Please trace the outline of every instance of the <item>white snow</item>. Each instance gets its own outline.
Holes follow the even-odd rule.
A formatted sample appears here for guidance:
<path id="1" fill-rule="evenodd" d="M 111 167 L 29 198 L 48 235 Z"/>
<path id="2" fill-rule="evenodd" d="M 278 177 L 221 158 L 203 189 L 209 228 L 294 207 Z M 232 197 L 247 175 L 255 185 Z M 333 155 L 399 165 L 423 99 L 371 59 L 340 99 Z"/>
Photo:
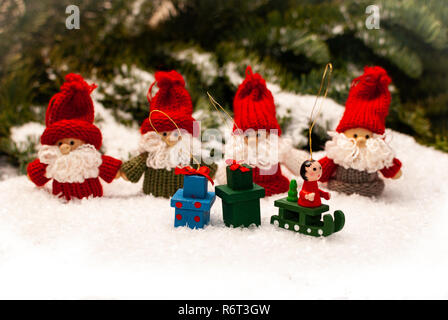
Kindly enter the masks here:
<path id="1" fill-rule="evenodd" d="M 13 177 L 16 177 L 18 174 L 18 170 L 8 162 L 6 156 L 0 156 L 0 181 L 3 180 Z"/>
<path id="2" fill-rule="evenodd" d="M 212 211 L 211 224 L 201 231 L 174 227 L 174 209 L 169 207 L 169 200 L 142 195 L 141 183 L 133 184 L 121 180 L 104 185 L 105 197 L 64 203 L 50 195 L 47 188 L 38 189 L 24 176 L 8 178 L 0 183 L 0 298 L 101 298 L 258 299 L 335 298 L 339 299 L 378 298 L 390 299 L 401 298 L 448 298 L 447 268 L 448 264 L 447 244 L 448 174 L 448 155 L 420 145 L 407 135 L 392 132 L 391 144 L 404 165 L 402 179 L 387 181 L 385 193 L 377 200 L 354 195 L 349 196 L 333 192 L 329 203 L 332 211 L 342 209 L 346 216 L 346 225 L 342 231 L 327 238 L 314 238 L 277 228 L 269 223 L 270 216 L 278 212 L 272 203 L 282 195 L 261 200 L 262 224 L 260 228 L 234 229 L 225 227 L 222 220 L 221 200 L 217 199 Z M 108 111 L 96 102 L 96 110 L 104 120 L 100 125 L 104 136 L 104 149 L 107 154 L 127 159 L 128 153 L 138 146 L 138 128 L 128 128 L 116 123 Z M 306 122 L 315 97 L 295 95 L 279 91 L 270 84 L 281 113 L 284 107 L 291 107 L 298 120 Z M 330 100 L 323 106 L 321 122 L 328 120 L 335 127 L 343 108 Z"/>
<path id="3" fill-rule="evenodd" d="M 113 95 L 119 99 L 123 97 L 116 93 L 116 86 L 122 87 L 131 93 L 129 99 L 134 103 L 141 99 L 146 103 L 147 99 L 146 97 L 149 87 L 155 80 L 154 76 L 153 74 L 139 68 L 134 65 L 130 66 L 123 64 L 120 69 L 120 72 L 115 75 L 111 82 L 97 81 L 88 81 L 98 83 L 107 95 Z M 95 90 L 92 95 L 98 99 L 104 98 L 98 90 Z M 152 94 L 154 95 L 156 91 L 155 87 Z"/>
<path id="4" fill-rule="evenodd" d="M 173 57 L 179 60 L 184 60 L 189 62 L 195 65 L 201 74 L 202 81 L 211 86 L 213 79 L 217 77 L 217 70 L 218 68 L 215 56 L 208 52 L 198 52 L 197 50 L 189 48 L 189 49 L 182 50 L 177 52 L 173 53 Z"/>
<path id="5" fill-rule="evenodd" d="M 45 126 L 42 124 L 35 122 L 30 122 L 26 124 L 18 127 L 12 127 L 10 137 L 12 141 L 14 141 L 18 149 L 22 151 L 26 150 L 30 142 L 39 143 L 40 139 L 40 135 L 44 132 Z"/>
<path id="6" fill-rule="evenodd" d="M 107 155 L 123 159 L 127 159 L 130 153 L 134 154 L 138 147 L 138 143 L 140 136 L 139 126 L 135 125 L 131 128 L 117 124 L 110 110 L 105 108 L 102 104 L 95 99 L 95 91 L 92 95 L 95 105 L 96 119 L 100 114 L 102 121 L 96 124 L 101 130 L 103 138 L 103 147 L 107 154 Z"/>
<path id="7" fill-rule="evenodd" d="M 344 30 L 344 26 L 342 25 L 336 25 L 332 28 L 331 32 L 333 35 L 337 35 L 342 34 Z"/>

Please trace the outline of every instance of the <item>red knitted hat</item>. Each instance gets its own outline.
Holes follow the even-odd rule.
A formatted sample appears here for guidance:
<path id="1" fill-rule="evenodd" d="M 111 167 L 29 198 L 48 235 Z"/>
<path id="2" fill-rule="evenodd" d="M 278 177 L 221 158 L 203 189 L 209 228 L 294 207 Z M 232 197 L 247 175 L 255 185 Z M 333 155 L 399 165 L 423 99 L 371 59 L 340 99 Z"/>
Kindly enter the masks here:
<path id="1" fill-rule="evenodd" d="M 61 86 L 60 91 L 52 97 L 47 108 L 46 115 L 46 128 L 41 137 L 41 144 L 53 145 L 59 140 L 65 138 L 76 138 L 93 145 L 98 149 L 102 146 L 102 136 L 100 130 L 93 124 L 94 118 L 94 109 L 93 102 L 90 96 L 91 92 L 97 87 L 96 84 L 88 85 L 80 75 L 71 73 L 65 76 L 65 83 Z"/>
<path id="2" fill-rule="evenodd" d="M 185 87 L 185 82 L 182 76 L 178 72 L 174 71 L 166 72 L 159 71 L 155 73 L 155 82 L 150 86 L 147 97 L 150 105 L 150 112 L 154 110 L 159 110 L 169 115 L 179 128 L 184 129 L 193 135 L 193 123 L 195 120 L 192 116 L 193 108 L 191 98 Z M 164 114 L 160 112 L 153 112 L 151 115 L 151 122 L 158 132 L 177 130 L 175 124 Z M 141 133 L 144 134 L 149 131 L 155 131 L 147 117 L 141 127 Z M 152 88 L 156 83 L 159 89 L 154 97 L 151 96 Z"/>
<path id="3" fill-rule="evenodd" d="M 235 125 L 233 131 L 237 130 L 237 127 L 243 130 L 252 129 L 256 130 L 263 129 L 269 130 L 272 129 L 277 129 L 279 137 L 281 134 L 281 130 L 276 118 L 276 110 L 272 93 L 267 89 L 265 80 L 257 73 L 253 73 L 249 65 L 246 70 L 246 78 L 240 85 L 235 96 L 233 105 Z"/>
<path id="4" fill-rule="evenodd" d="M 378 134 L 384 134 L 385 130 L 385 121 L 388 114 L 391 96 L 387 86 L 392 82 L 386 71 L 380 67 L 376 66 L 374 67 L 365 67 L 363 75 L 353 80 L 342 119 L 340 121 L 336 131 L 340 133 L 352 128 L 364 128 Z"/>

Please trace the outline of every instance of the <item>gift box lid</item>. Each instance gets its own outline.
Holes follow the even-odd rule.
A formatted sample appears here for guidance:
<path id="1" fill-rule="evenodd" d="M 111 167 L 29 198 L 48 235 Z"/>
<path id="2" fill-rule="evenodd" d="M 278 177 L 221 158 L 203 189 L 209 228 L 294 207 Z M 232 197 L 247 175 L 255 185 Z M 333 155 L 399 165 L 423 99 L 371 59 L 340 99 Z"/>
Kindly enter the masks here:
<path id="1" fill-rule="evenodd" d="M 215 189 L 216 196 L 221 198 L 228 203 L 234 203 L 238 202 L 247 201 L 263 198 L 265 195 L 265 189 L 262 187 L 254 183 L 252 189 L 240 190 L 232 190 L 229 186 L 225 185 L 216 186 Z"/>
<path id="2" fill-rule="evenodd" d="M 196 175 L 185 175 L 184 177 L 183 184 L 184 196 L 187 198 L 203 199 L 206 198 L 208 190 L 208 181 L 204 176 Z"/>
<path id="3" fill-rule="evenodd" d="M 237 169 L 233 170 L 231 169 L 231 165 L 227 166 L 226 169 L 227 184 L 231 189 L 236 190 L 250 190 L 253 186 L 253 169 L 249 166 L 244 164 L 242 165 L 237 164 Z M 241 168 L 243 168 L 249 171 L 241 171 Z"/>

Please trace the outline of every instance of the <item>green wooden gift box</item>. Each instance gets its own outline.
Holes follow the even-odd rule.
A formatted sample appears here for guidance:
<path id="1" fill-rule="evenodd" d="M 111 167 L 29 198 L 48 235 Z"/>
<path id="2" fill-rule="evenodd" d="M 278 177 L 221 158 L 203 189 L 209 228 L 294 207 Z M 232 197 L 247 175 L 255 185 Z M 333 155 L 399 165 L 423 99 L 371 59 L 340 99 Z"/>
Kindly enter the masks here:
<path id="1" fill-rule="evenodd" d="M 247 172 L 242 172 L 239 170 L 231 171 L 228 165 L 227 170 L 227 185 L 215 186 L 215 194 L 222 199 L 223 219 L 226 226 L 241 227 L 239 226 L 248 227 L 252 224 L 258 226 L 261 224 L 260 211 L 260 202 L 259 200 L 265 196 L 265 191 L 263 187 L 253 183 L 252 174 L 252 168 L 248 167 L 251 170 Z M 237 189 L 230 187 L 232 186 L 236 187 Z"/>

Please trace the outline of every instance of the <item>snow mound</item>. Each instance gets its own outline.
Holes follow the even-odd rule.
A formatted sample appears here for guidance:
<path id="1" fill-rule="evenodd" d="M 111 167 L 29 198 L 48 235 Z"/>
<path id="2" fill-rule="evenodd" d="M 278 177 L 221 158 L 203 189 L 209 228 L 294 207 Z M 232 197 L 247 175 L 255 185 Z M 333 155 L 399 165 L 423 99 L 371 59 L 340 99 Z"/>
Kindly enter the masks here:
<path id="1" fill-rule="evenodd" d="M 222 219 L 221 200 L 217 199 L 211 213 L 211 224 L 202 231 L 174 227 L 174 212 L 167 199 L 142 195 L 141 183 L 133 184 L 120 180 L 104 186 L 105 197 L 72 201 L 67 204 L 49 194 L 48 187 L 38 189 L 23 176 L 10 178 L 0 182 L 0 281 L 2 288 L 0 298 L 136 298 L 221 299 L 374 298 L 448 298 L 446 271 L 448 262 L 445 244 L 448 240 L 446 230 L 448 202 L 448 155 L 420 145 L 411 137 L 391 131 L 391 145 L 404 165 L 402 180 L 387 181 L 384 196 L 376 199 L 332 193 L 331 210 L 343 210 L 346 216 L 346 225 L 342 231 L 327 238 L 314 238 L 277 228 L 269 224 L 270 217 L 278 212 L 272 203 L 283 195 L 261 199 L 262 224 L 259 228 L 237 229 L 225 228 Z M 99 123 L 104 137 L 104 150 L 107 154 L 124 159 L 137 147 L 139 135 L 138 128 L 129 128 L 116 123 L 109 111 L 96 102 L 96 110 L 103 120 Z M 281 92 L 270 85 L 281 112 L 286 108 L 293 108 L 295 122 L 302 118 L 307 119 L 315 98 Z M 324 107 L 321 121 L 328 121 L 335 126 L 344 108 L 328 99 Z"/>

